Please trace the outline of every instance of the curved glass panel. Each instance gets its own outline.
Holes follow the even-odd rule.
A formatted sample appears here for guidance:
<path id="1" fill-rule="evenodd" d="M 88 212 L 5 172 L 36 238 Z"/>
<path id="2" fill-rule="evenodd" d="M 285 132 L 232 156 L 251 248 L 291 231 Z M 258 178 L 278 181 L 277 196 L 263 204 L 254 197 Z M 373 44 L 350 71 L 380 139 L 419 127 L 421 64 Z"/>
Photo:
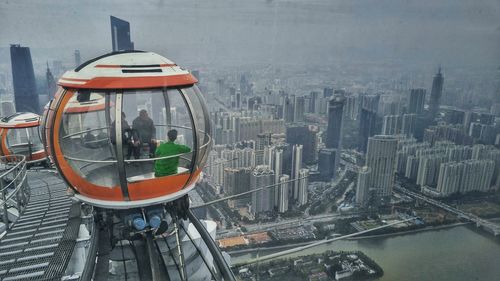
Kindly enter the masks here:
<path id="1" fill-rule="evenodd" d="M 52 100 L 47 103 L 47 104 L 44 108 L 43 114 L 41 115 L 40 120 L 40 124 L 38 128 L 38 131 L 39 137 L 41 140 L 44 146 L 44 148 L 47 152 L 48 149 L 47 144 L 46 134 L 45 136 L 46 124 L 47 120 L 50 106 L 52 102 Z"/>
<path id="2" fill-rule="evenodd" d="M 4 128 L 0 128 L 0 139 L 4 140 L 3 139 L 3 135 L 7 132 L 6 131 Z M 0 149 L 1 155 L 4 155 L 9 152 L 7 151 L 3 151 L 3 145 L 0 145 Z"/>
<path id="3" fill-rule="evenodd" d="M 7 130 L 7 136 L 6 140 L 7 142 L 7 146 L 11 152 L 10 153 L 27 155 L 27 153 L 29 149 L 29 139 L 28 134 L 26 128 L 14 129 L 16 128 L 12 128 Z"/>
<path id="4" fill-rule="evenodd" d="M 93 184 L 108 187 L 113 187 L 119 184 L 116 160 L 115 145 L 112 137 L 113 133 L 115 98 L 115 93 L 95 92 L 86 90 L 74 93 L 68 92 L 67 94 L 71 96 L 64 107 L 63 114 L 60 126 L 59 141 L 63 155 L 76 173 Z"/>
<path id="5" fill-rule="evenodd" d="M 39 127 L 28 127 L 30 128 L 26 128 L 28 132 L 29 138 L 32 148 L 32 152 L 36 152 L 40 151 L 44 149 L 42 141 L 39 134 Z"/>
<path id="6" fill-rule="evenodd" d="M 58 107 L 58 104 L 66 90 L 60 86 L 59 86 L 54 96 L 54 99 L 50 101 L 44 109 L 44 112 L 42 116 L 40 125 L 42 132 L 41 131 L 42 136 L 42 140 L 45 146 L 46 151 L 50 160 L 53 160 L 52 156 L 51 133 L 55 116 L 55 113 Z"/>
<path id="7" fill-rule="evenodd" d="M 211 145 L 211 137 L 210 135 L 211 129 L 208 112 L 204 99 L 201 93 L 197 87 L 193 86 L 194 87 L 184 88 L 182 91 L 186 94 L 186 98 L 190 101 L 192 107 L 194 121 L 196 126 L 197 132 L 197 136 L 198 154 L 197 158 L 196 169 L 201 169 L 205 165 Z"/>
<path id="8" fill-rule="evenodd" d="M 43 150 L 43 146 L 41 141 L 39 137 L 37 127 L 31 127 L 27 128 L 14 128 L 6 130 L 7 132 L 6 144 L 12 154 L 19 154 L 29 156 L 34 153 Z"/>
<path id="9" fill-rule="evenodd" d="M 191 165 L 191 153 L 193 145 L 193 138 L 191 122 L 188 109 L 178 89 L 152 89 L 150 90 L 131 90 L 123 92 L 122 123 L 123 149 L 127 182 L 132 183 L 153 178 L 188 173 Z"/>

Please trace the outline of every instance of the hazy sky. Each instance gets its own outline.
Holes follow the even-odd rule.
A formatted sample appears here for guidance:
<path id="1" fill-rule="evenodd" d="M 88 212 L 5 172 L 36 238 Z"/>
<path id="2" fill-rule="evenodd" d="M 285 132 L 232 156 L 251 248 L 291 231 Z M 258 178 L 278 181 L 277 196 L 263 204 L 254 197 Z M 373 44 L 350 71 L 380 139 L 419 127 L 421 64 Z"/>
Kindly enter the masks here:
<path id="1" fill-rule="evenodd" d="M 254 63 L 299 65 L 315 63 L 329 64 L 339 61 L 362 61 L 430 64 L 465 65 L 469 66 L 500 65 L 500 0 L 304 0 L 275 1 L 215 0 L 168 1 L 154 0 L 133 1 L 129 0 L 67 0 L 63 1 L 47 0 L 0 0 L 0 63 L 8 62 L 8 47 L 12 42 L 31 47 L 34 60 L 71 59 L 74 49 L 80 49 L 83 58 L 87 59 L 111 50 L 109 16 L 113 15 L 131 22 L 131 36 L 137 49 L 150 50 L 159 52 L 179 63 L 200 64 L 250 64 Z"/>

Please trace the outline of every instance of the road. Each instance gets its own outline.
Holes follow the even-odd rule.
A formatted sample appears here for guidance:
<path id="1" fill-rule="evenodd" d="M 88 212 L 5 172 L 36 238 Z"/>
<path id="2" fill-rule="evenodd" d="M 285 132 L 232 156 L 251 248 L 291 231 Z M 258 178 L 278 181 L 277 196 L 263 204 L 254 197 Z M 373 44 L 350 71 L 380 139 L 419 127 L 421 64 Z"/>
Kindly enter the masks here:
<path id="1" fill-rule="evenodd" d="M 296 218 L 280 220 L 281 221 L 247 225 L 243 225 L 247 230 L 246 234 L 257 232 L 268 231 L 275 229 L 283 228 L 287 228 L 302 225 L 308 225 L 312 224 L 316 222 L 322 222 L 329 221 L 333 219 L 343 219 L 352 218 L 357 216 L 362 213 L 356 213 L 344 215 L 337 213 L 333 213 L 331 214 L 322 214 L 313 216 Z M 227 237 L 238 236 L 242 234 L 238 228 L 229 230 L 228 229 L 224 230 L 217 231 L 217 238 L 222 238 Z"/>

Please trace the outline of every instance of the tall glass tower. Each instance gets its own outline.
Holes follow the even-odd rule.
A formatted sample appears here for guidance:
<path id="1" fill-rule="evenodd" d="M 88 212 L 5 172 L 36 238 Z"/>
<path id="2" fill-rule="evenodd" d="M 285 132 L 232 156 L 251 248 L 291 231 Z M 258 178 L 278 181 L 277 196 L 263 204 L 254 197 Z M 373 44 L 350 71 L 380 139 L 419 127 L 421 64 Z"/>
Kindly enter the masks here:
<path id="1" fill-rule="evenodd" d="M 434 76 L 432 86 L 429 105 L 429 111 L 431 119 L 433 120 L 435 119 L 439 109 L 441 97 L 442 97 L 442 93 L 444 80 L 443 76 L 441 72 L 441 67 L 440 67 L 437 74 Z"/>
<path id="2" fill-rule="evenodd" d="M 112 41 L 112 45 L 113 51 L 134 50 L 134 45 L 130 37 L 130 26 L 129 22 L 123 20 L 113 16 L 110 16 L 111 28 Z"/>
<path id="3" fill-rule="evenodd" d="M 343 112 L 343 108 L 345 104 L 345 97 L 341 96 L 337 96 L 329 101 L 328 112 L 328 125 L 326 135 L 326 147 L 328 148 L 341 149 L 342 127 Z"/>
<path id="4" fill-rule="evenodd" d="M 12 44 L 10 47 L 11 61 L 13 81 L 16 112 L 27 112 L 40 113 L 39 97 L 36 91 L 36 85 L 33 66 L 29 47 L 22 47 L 18 44 Z"/>

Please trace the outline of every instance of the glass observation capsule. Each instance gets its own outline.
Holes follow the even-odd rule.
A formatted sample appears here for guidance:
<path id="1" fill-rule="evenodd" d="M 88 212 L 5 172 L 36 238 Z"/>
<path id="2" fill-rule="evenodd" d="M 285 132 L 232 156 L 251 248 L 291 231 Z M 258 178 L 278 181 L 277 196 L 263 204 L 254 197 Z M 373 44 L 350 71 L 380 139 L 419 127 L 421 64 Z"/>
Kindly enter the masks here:
<path id="1" fill-rule="evenodd" d="M 73 71 L 66 72 L 58 82 L 59 88 L 44 117 L 44 127 L 47 147 L 52 160 L 62 176 L 73 189 L 77 198 L 84 202 L 103 208 L 121 209 L 154 205 L 174 200 L 184 195 L 193 188 L 200 175 L 212 143 L 208 114 L 204 100 L 196 85 L 196 78 L 169 60 L 155 53 L 138 51 L 128 51 L 107 54 L 84 63 Z"/>
<path id="2" fill-rule="evenodd" d="M 3 156 L 14 155 L 25 155 L 28 163 L 34 163 L 46 161 L 46 154 L 38 130 L 40 123 L 40 116 L 33 113 L 23 112 L 19 112 L 12 115 L 0 119 L 0 134 L 1 142 L 0 151 Z"/>

